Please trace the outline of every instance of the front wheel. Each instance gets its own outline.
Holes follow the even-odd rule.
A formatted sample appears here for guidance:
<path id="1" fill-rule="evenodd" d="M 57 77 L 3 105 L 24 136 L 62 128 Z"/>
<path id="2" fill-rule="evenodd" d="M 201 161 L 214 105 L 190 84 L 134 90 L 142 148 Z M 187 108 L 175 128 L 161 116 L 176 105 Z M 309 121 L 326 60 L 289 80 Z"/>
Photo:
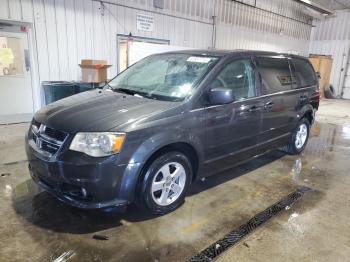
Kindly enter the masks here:
<path id="1" fill-rule="evenodd" d="M 310 125 L 309 121 L 305 118 L 304 118 L 299 121 L 299 122 L 295 130 L 294 130 L 292 134 L 289 143 L 282 149 L 287 153 L 293 155 L 300 154 L 305 148 L 307 144 L 309 136 L 310 130 Z"/>
<path id="2" fill-rule="evenodd" d="M 144 172 L 142 181 L 138 191 L 138 205 L 154 214 L 164 214 L 172 211 L 181 205 L 183 201 L 189 186 L 192 179 L 192 167 L 188 158 L 183 154 L 179 152 L 169 152 L 158 157 L 148 166 Z"/>

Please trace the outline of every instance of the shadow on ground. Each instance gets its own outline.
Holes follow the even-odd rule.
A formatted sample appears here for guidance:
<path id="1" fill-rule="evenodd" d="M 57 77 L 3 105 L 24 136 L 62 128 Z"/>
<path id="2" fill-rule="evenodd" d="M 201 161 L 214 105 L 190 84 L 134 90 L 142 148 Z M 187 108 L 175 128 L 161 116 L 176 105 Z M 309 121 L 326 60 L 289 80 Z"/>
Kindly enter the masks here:
<path id="1" fill-rule="evenodd" d="M 25 219 L 30 223 L 42 228 L 48 229 L 57 232 L 61 232 L 75 234 L 93 233 L 111 228 L 115 228 L 122 225 L 121 220 L 132 222 L 144 221 L 154 218 L 158 216 L 147 214 L 137 208 L 134 204 L 129 206 L 125 213 L 118 213 L 113 210 L 86 210 L 75 208 L 61 202 L 45 191 L 40 191 L 32 180 L 28 180 L 23 183 L 18 185 L 13 196 L 13 206 L 16 213 Z M 198 181 L 194 183 L 188 195 L 194 195 L 209 189 L 220 185 L 228 181 L 241 176 L 253 170 L 268 164 L 286 155 L 280 151 L 272 151 L 272 152 L 254 159 L 246 163 L 215 175 L 215 177 L 209 177 L 204 182 Z"/>

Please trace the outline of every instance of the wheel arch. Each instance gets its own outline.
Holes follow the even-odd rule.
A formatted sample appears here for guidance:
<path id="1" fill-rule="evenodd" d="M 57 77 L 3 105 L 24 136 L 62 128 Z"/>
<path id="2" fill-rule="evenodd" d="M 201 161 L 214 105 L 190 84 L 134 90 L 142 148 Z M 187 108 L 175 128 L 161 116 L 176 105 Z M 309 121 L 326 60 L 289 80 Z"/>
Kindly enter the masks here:
<path id="1" fill-rule="evenodd" d="M 308 105 L 303 107 L 300 113 L 300 119 L 305 118 L 309 121 L 310 125 L 312 125 L 313 124 L 315 119 L 314 118 L 314 111 L 312 106 L 310 105 Z"/>
<path id="2" fill-rule="evenodd" d="M 137 170 L 134 169 L 133 173 L 127 176 L 123 175 L 121 182 L 121 195 L 132 203 L 137 197 L 137 193 L 147 167 L 154 159 L 160 155 L 170 151 L 178 151 L 187 156 L 192 164 L 193 172 L 192 181 L 197 178 L 198 170 L 200 170 L 201 164 L 203 161 L 203 148 L 199 138 L 193 134 L 179 133 L 172 133 L 164 132 L 151 137 L 145 141 L 134 151 L 127 164 L 127 165 L 132 166 L 137 165 Z"/>
<path id="3" fill-rule="evenodd" d="M 149 165 L 158 157 L 168 152 L 175 151 L 179 152 L 183 154 L 188 157 L 191 163 L 192 167 L 192 174 L 193 172 L 192 182 L 196 178 L 199 166 L 199 161 L 200 161 L 198 153 L 194 146 L 187 142 L 175 142 L 168 144 L 161 147 L 154 151 L 147 159 L 144 163 L 140 171 L 139 178 L 139 180 L 142 179 L 142 175 Z"/>
<path id="4" fill-rule="evenodd" d="M 310 110 L 308 110 L 304 113 L 302 118 L 306 118 L 309 122 L 311 126 L 314 122 L 314 116 L 313 111 L 309 109 Z"/>

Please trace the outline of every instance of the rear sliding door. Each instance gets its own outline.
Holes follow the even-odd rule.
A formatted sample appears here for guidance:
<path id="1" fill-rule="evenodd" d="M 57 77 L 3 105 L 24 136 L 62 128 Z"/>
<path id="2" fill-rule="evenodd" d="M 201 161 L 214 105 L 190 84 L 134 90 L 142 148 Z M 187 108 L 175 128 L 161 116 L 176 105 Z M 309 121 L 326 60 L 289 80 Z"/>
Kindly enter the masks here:
<path id="1" fill-rule="evenodd" d="M 264 98 L 264 109 L 262 115 L 262 122 L 261 131 L 259 137 L 259 148 L 258 152 L 261 153 L 268 149 L 285 144 L 288 141 L 289 135 L 295 124 L 295 120 L 297 116 L 296 109 L 296 101 L 298 101 L 298 93 L 293 90 L 293 85 L 295 85 L 295 78 L 292 77 L 289 58 L 284 56 L 258 56 L 254 58 L 261 77 L 262 94 Z"/>

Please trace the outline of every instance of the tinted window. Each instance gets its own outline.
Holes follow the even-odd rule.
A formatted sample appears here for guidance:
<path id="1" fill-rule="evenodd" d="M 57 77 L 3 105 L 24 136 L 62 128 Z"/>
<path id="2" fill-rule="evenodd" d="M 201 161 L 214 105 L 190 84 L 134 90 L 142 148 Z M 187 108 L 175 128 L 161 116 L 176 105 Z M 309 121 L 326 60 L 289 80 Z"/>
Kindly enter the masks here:
<path id="1" fill-rule="evenodd" d="M 298 83 L 298 87 L 300 87 L 300 88 L 314 85 L 317 83 L 317 79 L 314 71 L 312 66 L 308 61 L 303 59 L 293 58 L 293 62 L 295 70 L 295 72 L 294 73 L 297 79 Z"/>
<path id="2" fill-rule="evenodd" d="M 213 82 L 211 86 L 212 88 L 221 87 L 232 89 L 234 93 L 236 100 L 239 100 L 256 96 L 255 84 L 254 71 L 252 67 L 251 63 L 249 59 L 242 60 L 237 60 L 227 65 L 218 75 Z"/>
<path id="3" fill-rule="evenodd" d="M 278 92 L 287 90 L 291 90 L 292 86 L 292 78 L 287 58 L 279 57 L 257 57 L 256 60 L 259 70 L 263 79 L 263 83 L 266 89 L 266 92 L 270 94 Z"/>

